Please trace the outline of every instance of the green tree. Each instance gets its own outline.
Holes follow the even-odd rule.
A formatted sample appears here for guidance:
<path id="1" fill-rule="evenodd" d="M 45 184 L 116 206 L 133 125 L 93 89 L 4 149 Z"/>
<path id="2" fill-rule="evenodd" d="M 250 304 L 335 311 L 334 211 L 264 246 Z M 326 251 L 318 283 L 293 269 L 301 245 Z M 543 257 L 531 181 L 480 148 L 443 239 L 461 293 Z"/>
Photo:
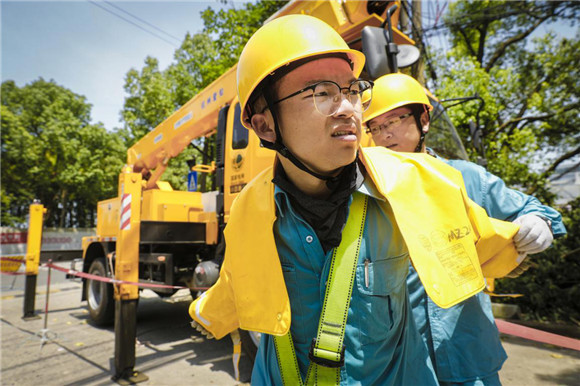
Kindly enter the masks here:
<path id="1" fill-rule="evenodd" d="M 147 58 L 144 67 L 140 72 L 132 68 L 127 74 L 125 80 L 125 90 L 128 95 L 126 99 L 123 114 L 128 145 L 133 144 L 158 125 L 174 111 L 178 109 L 236 63 L 245 43 L 270 15 L 285 5 L 286 1 L 273 1 L 269 0 L 245 4 L 238 9 L 232 1 L 229 9 L 216 11 L 208 8 L 200 14 L 205 24 L 203 30 L 195 34 L 187 34 L 181 45 L 174 53 L 174 61 L 166 70 L 159 70 L 157 61 L 153 58 Z M 195 139 L 192 146 L 170 161 L 169 165 L 162 178 L 168 181 L 176 188 L 185 189 L 188 168 L 185 161 L 194 159 L 199 164 L 208 164 L 215 156 L 215 136 Z M 201 188 L 210 187 L 214 177 L 210 175 L 200 179 Z"/>
<path id="2" fill-rule="evenodd" d="M 246 3 L 242 9 L 235 9 L 233 1 L 231 9 L 216 11 L 210 8 L 206 9 L 201 15 L 204 22 L 204 31 L 214 37 L 215 46 L 218 54 L 216 61 L 226 69 L 234 65 L 237 61 L 245 44 L 258 28 L 262 26 L 265 20 L 285 5 L 288 1 L 266 0 L 262 0 L 255 3 Z"/>
<path id="3" fill-rule="evenodd" d="M 580 122 L 577 112 L 579 107 L 578 58 L 580 39 L 577 32 L 573 37 L 563 37 L 551 32 L 539 37 L 531 38 L 541 25 L 551 22 L 574 24 L 580 13 L 580 3 L 556 1 L 459 1 L 451 4 L 445 22 L 449 30 L 452 49 L 444 56 L 439 54 L 437 70 L 439 87 L 437 91 L 439 97 L 447 98 L 477 94 L 486 102 L 480 116 L 490 171 L 501 176 L 510 184 L 523 187 L 528 193 L 534 193 L 549 203 L 552 198 L 546 187 L 547 179 L 559 164 L 580 154 L 580 135 L 577 129 Z M 449 111 L 450 115 L 461 131 L 463 137 L 468 138 L 467 120 L 474 118 L 479 107 L 476 102 Z"/>
<path id="4" fill-rule="evenodd" d="M 578 67 L 580 47 L 580 35 L 576 26 L 580 10 L 580 3 L 572 1 L 464 1 L 450 3 L 448 12 L 444 18 L 444 29 L 426 27 L 421 33 L 447 32 L 451 49 L 445 53 L 431 52 L 431 72 L 436 72 L 436 95 L 442 99 L 478 94 L 485 103 L 479 115 L 479 123 L 483 131 L 489 170 L 504 179 L 507 184 L 534 195 L 548 205 L 554 198 L 548 189 L 548 178 L 563 161 L 580 162 L 580 132 Z M 497 287 L 499 293 L 522 293 L 524 297 L 505 301 L 519 304 L 529 317 L 578 321 L 580 317 L 580 305 L 578 301 L 580 273 L 577 269 L 580 257 L 579 198 L 561 209 L 569 235 L 553 243 L 553 247 L 543 253 L 530 257 L 536 266 L 519 278 L 500 280 Z M 449 114 L 463 138 L 469 138 L 468 120 L 475 119 L 479 106 L 478 102 L 470 102 L 449 110 Z M 549 28 L 556 26 L 568 26 L 573 33 L 542 32 L 540 25 Z"/>
<path id="5" fill-rule="evenodd" d="M 52 81 L 47 82 L 41 78 L 21 88 L 17 87 L 13 81 L 2 82 L 2 144 L 1 148 L 2 172 L 1 176 L 2 202 L 2 225 L 25 226 L 28 205 L 35 199 L 39 199 L 47 209 L 44 225 L 62 227 L 93 227 L 97 201 L 115 194 L 117 173 L 122 165 L 124 146 L 116 134 L 107 132 L 101 124 L 90 124 L 91 105 L 86 102 L 85 97 L 76 94 Z"/>
<path id="6" fill-rule="evenodd" d="M 513 299 L 504 299 L 500 301 L 518 304 L 526 317 L 533 319 L 564 321 L 571 321 L 580 325 L 580 197 L 561 208 L 564 221 L 568 231 L 568 237 L 557 240 L 552 247 L 540 255 L 532 256 L 533 266 L 523 275 L 515 279 L 505 279 L 499 280 L 496 289 L 496 293 L 520 293 L 526 296 Z"/>
<path id="7" fill-rule="evenodd" d="M 129 70 L 125 78 L 125 84 L 124 88 L 128 95 L 125 99 L 122 115 L 125 127 L 130 133 L 130 137 L 127 145 L 131 145 L 138 139 L 142 137 L 159 124 L 174 111 L 175 105 L 172 100 L 171 87 L 165 74 L 158 69 L 158 60 L 148 56 L 145 60 L 145 65 L 140 72 L 134 69 Z"/>

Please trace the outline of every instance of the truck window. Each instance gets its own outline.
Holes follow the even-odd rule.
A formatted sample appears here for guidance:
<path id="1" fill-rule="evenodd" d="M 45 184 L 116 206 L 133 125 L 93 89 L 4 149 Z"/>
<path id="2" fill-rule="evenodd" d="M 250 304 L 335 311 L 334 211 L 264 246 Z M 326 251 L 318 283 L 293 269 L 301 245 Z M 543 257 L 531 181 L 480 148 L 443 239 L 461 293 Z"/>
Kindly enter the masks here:
<path id="1" fill-rule="evenodd" d="M 232 149 L 243 149 L 247 147 L 248 143 L 248 138 L 249 134 L 248 130 L 242 125 L 240 117 L 241 111 L 239 103 L 237 103 L 235 107 L 235 112 L 233 128 L 232 145 Z"/>

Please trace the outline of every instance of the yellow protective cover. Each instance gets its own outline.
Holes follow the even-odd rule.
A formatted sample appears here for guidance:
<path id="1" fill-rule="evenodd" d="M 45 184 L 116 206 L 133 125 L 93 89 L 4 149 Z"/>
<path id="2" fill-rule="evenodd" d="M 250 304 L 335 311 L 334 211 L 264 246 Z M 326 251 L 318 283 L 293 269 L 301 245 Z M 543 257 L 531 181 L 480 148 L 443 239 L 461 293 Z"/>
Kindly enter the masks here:
<path id="1" fill-rule="evenodd" d="M 485 210 L 468 198 L 460 172 L 443 162 L 425 153 L 398 153 L 382 147 L 363 148 L 361 159 L 379 191 L 385 196 L 391 205 L 399 227 L 408 246 L 410 257 L 429 296 L 440 307 L 448 308 L 482 290 L 484 286 L 483 275 L 490 278 L 504 276 L 517 266 L 518 255 L 512 240 L 519 227 L 515 224 L 494 219 L 488 217 Z"/>
<path id="2" fill-rule="evenodd" d="M 484 256 L 482 262 L 490 267 L 489 277 L 507 270 L 511 263 L 506 265 L 503 260 L 516 262 L 517 252 L 509 240 L 518 228 L 502 222 L 491 222 L 484 211 L 467 198 L 460 173 L 446 164 L 428 155 L 413 153 L 397 153 L 381 147 L 361 149 L 360 158 L 378 190 L 391 204 L 397 223 L 408 247 L 411 258 L 429 296 L 441 307 L 450 307 L 482 290 L 484 282 L 476 249 Z M 218 282 L 201 298 L 195 300 L 190 307 L 190 315 L 216 337 L 221 338 L 237 327 L 275 335 L 286 334 L 290 327 L 290 305 L 274 240 L 273 225 L 276 218 L 274 198 L 273 169 L 268 168 L 247 185 L 233 203 L 230 218 L 225 231 L 226 243 L 226 254 Z"/>
<path id="3" fill-rule="evenodd" d="M 279 258 L 277 252 L 273 232 L 275 218 L 274 186 L 272 181 L 274 168 L 270 167 L 260 174 L 245 187 L 232 204 L 230 218 L 225 230 L 226 246 L 226 254 L 217 283 L 208 290 L 203 298 L 197 299 L 192 303 L 189 310 L 191 317 L 200 323 L 218 339 L 224 336 L 234 329 L 239 327 L 244 329 L 277 335 L 285 335 L 290 329 L 290 306 Z"/>
<path id="4" fill-rule="evenodd" d="M 469 216 L 475 224 L 476 246 L 483 275 L 487 278 L 491 279 L 504 277 L 520 264 L 517 262 L 518 254 L 513 239 L 520 227 L 516 224 L 487 217 L 484 209 L 469 199 Z M 493 247 L 487 247 L 491 243 Z"/>

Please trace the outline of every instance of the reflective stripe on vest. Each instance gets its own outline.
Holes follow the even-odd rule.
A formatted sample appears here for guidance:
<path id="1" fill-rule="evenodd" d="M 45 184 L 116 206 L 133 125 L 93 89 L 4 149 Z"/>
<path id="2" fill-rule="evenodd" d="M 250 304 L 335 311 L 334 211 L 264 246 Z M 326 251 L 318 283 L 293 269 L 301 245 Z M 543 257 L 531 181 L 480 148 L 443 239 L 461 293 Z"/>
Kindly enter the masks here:
<path id="1" fill-rule="evenodd" d="M 310 363 L 307 376 L 306 384 L 310 385 L 321 384 L 331 384 L 338 385 L 340 381 L 340 370 L 344 363 L 345 348 L 343 342 L 348 312 L 363 233 L 367 208 L 368 196 L 355 192 L 345 227 L 342 233 L 342 240 L 339 246 L 334 249 L 324 301 L 321 313 L 317 336 L 312 342 L 309 354 Z M 290 331 L 284 336 L 274 336 L 276 352 L 283 383 L 287 385 L 303 385 Z"/>

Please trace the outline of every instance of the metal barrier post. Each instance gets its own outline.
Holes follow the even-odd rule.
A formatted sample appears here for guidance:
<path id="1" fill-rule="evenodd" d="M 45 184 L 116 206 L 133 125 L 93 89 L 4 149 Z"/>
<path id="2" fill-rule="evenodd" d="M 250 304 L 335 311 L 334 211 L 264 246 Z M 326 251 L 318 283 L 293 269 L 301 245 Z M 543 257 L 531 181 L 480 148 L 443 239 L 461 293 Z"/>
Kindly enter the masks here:
<path id="1" fill-rule="evenodd" d="M 39 319 L 41 316 L 36 315 L 34 310 L 35 306 L 36 285 L 37 279 L 37 274 L 28 275 L 28 273 L 25 277 L 24 309 L 23 319 L 28 320 Z"/>
<path id="2" fill-rule="evenodd" d="M 50 290 L 51 274 L 51 270 L 52 272 L 51 266 L 52 260 L 49 260 L 47 283 L 46 295 L 45 306 L 44 328 L 45 331 L 47 328 L 48 311 L 49 299 Z"/>
<path id="3" fill-rule="evenodd" d="M 24 301 L 24 306 L 23 319 L 28 320 L 40 318 L 34 313 L 36 290 L 36 285 L 39 266 L 42 236 L 43 216 L 46 210 L 38 200 L 34 200 L 33 204 L 30 205 L 26 261 L 26 275 Z"/>
<path id="4" fill-rule="evenodd" d="M 49 309 L 50 284 L 51 282 L 52 260 L 49 260 L 48 268 L 48 272 L 45 303 L 44 318 L 44 326 L 42 330 L 35 335 L 40 336 L 41 342 L 41 349 L 45 343 L 52 339 L 55 339 L 57 336 L 55 332 L 50 338 L 49 335 L 49 331 L 47 326 Z"/>

